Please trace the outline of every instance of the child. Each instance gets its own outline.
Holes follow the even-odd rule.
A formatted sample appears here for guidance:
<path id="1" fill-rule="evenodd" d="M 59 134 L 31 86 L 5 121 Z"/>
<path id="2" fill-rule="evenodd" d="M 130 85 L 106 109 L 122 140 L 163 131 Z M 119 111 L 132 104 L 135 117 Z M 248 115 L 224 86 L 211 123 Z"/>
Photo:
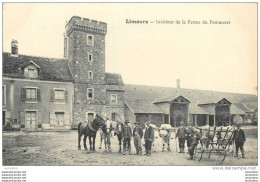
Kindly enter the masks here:
<path id="1" fill-rule="evenodd" d="M 134 144 L 136 149 L 136 154 L 134 155 L 138 155 L 142 156 L 142 153 L 141 140 L 143 136 L 143 131 L 141 127 L 140 128 L 140 124 L 139 122 L 135 122 L 137 123 L 133 123 L 136 125 L 133 131 L 134 140 Z"/>

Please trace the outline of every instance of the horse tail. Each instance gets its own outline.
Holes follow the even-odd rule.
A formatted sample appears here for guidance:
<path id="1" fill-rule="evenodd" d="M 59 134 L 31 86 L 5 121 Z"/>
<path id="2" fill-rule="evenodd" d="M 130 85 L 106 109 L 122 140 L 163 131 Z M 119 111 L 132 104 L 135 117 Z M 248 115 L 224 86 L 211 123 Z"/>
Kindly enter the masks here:
<path id="1" fill-rule="evenodd" d="M 81 121 L 78 125 L 78 134 L 80 134 L 80 128 L 82 124 L 82 123 Z"/>

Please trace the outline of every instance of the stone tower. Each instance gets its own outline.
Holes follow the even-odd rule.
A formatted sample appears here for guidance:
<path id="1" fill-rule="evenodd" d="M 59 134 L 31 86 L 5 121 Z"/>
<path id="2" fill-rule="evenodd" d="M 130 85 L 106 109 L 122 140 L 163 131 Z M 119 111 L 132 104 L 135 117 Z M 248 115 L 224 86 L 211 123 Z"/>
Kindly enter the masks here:
<path id="1" fill-rule="evenodd" d="M 105 64 L 105 38 L 107 31 L 107 25 L 106 23 L 79 17 L 74 15 L 66 25 L 66 31 L 64 35 L 64 57 L 69 60 L 69 65 L 72 74 L 74 78 L 74 92 L 73 109 L 74 107 L 73 119 L 75 124 L 82 122 L 89 119 L 93 119 L 96 113 L 105 112 L 106 108 L 106 97 Z"/>

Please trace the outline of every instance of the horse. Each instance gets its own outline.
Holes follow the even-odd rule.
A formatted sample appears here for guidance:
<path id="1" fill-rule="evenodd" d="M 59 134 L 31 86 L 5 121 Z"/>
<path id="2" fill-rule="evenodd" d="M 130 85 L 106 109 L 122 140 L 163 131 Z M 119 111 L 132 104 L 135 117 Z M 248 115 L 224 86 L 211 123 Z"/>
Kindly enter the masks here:
<path id="1" fill-rule="evenodd" d="M 111 133 L 113 129 L 112 124 L 113 123 L 109 120 L 106 120 L 104 125 L 103 125 L 101 129 L 103 131 L 100 131 L 101 135 L 102 135 L 100 141 L 101 139 L 100 144 L 100 148 L 101 150 L 102 140 L 103 138 L 104 140 L 105 148 L 105 152 L 107 152 L 107 148 L 110 153 L 112 152 L 111 147 Z"/>
<path id="2" fill-rule="evenodd" d="M 118 153 L 121 153 L 122 137 L 122 133 L 123 123 L 119 122 L 117 124 L 114 132 L 114 136 L 117 136 L 119 143 L 119 149 Z"/>
<path id="3" fill-rule="evenodd" d="M 82 135 L 84 135 L 84 140 L 83 138 L 84 145 L 84 149 L 87 150 L 86 140 L 88 136 L 89 137 L 90 151 L 95 151 L 95 144 L 96 134 L 99 128 L 104 125 L 105 121 L 102 117 L 97 114 L 96 113 L 96 117 L 92 122 L 86 123 L 88 122 L 82 122 L 78 124 L 78 150 L 81 150 L 81 143 L 80 145 Z M 93 149 L 92 146 L 92 142 L 91 138 L 93 138 Z"/>

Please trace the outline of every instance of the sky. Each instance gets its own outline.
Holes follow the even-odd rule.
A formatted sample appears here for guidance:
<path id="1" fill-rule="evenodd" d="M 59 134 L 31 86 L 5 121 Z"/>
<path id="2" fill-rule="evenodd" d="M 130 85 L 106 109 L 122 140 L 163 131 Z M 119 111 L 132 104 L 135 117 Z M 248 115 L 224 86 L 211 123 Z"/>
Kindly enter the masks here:
<path id="1" fill-rule="evenodd" d="M 19 54 L 47 57 L 62 58 L 64 44 L 63 36 L 66 22 L 74 15 L 105 22 L 108 24 L 108 31 L 106 35 L 106 48 L 105 52 L 106 66 L 106 72 L 120 73 L 125 84 L 151 85 L 155 86 L 176 87 L 176 79 L 180 79 L 181 88 L 185 88 L 240 93 L 257 94 L 257 3 L 251 3 L 33 3 L 4 3 L 3 8 L 3 52 L 11 52 L 11 40 L 16 39 L 19 43 Z M 138 20 L 147 20 L 149 24 L 127 24 L 125 19 Z M 230 24 L 202 24 L 203 20 L 208 21 L 230 21 Z M 151 23 L 157 21 L 167 20 L 175 22 L 174 24 L 161 24 Z M 188 20 L 193 21 L 200 21 L 200 24 L 187 24 Z M 186 24 L 176 24 L 177 20 L 185 20 Z"/>

